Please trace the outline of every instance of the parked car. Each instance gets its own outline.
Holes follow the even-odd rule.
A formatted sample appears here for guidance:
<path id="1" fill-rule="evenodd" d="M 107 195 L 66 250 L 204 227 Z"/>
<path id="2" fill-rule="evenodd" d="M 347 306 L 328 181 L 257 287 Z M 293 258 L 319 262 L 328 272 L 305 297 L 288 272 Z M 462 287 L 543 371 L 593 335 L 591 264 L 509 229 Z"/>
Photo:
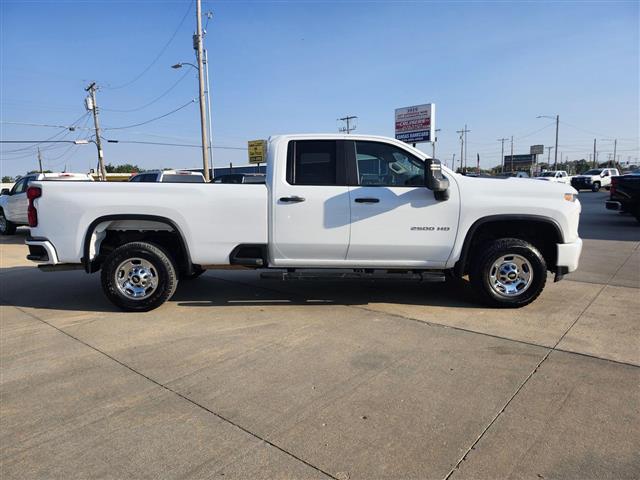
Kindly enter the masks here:
<path id="1" fill-rule="evenodd" d="M 472 178 L 454 173 L 416 148 L 395 139 L 360 135 L 281 135 L 269 139 L 267 153 L 267 184 L 242 185 L 193 185 L 188 189 L 171 186 L 161 189 L 143 185 L 131 187 L 126 183 L 98 183 L 90 187 L 79 183 L 68 188 L 49 182 L 35 182 L 29 189 L 32 235 L 26 240 L 32 260 L 39 262 L 44 270 L 79 268 L 89 272 L 101 271 L 102 287 L 108 299 L 124 310 L 145 311 L 158 307 L 172 296 L 180 279 L 196 276 L 208 268 L 240 268 L 279 269 L 272 273 L 285 278 L 306 278 L 319 268 L 322 278 L 403 273 L 427 281 L 444 281 L 446 276 L 461 277 L 468 274 L 477 294 L 487 304 L 498 307 L 521 307 L 535 300 L 544 289 L 548 271 L 555 273 L 556 281 L 577 268 L 583 244 L 577 232 L 581 207 L 574 189 L 566 185 L 515 178 Z"/>
<path id="2" fill-rule="evenodd" d="M 605 202 L 606 209 L 615 210 L 634 215 L 636 219 L 640 222 L 640 171 L 625 175 L 612 177 L 609 200 Z"/>
<path id="3" fill-rule="evenodd" d="M 213 183 L 238 184 L 247 184 L 266 183 L 266 174 L 248 174 L 242 173 L 240 174 L 231 174 L 221 175 L 213 179 Z"/>
<path id="4" fill-rule="evenodd" d="M 28 225 L 28 209 L 27 188 L 30 182 L 35 181 L 80 181 L 89 182 L 93 181 L 92 177 L 88 174 L 76 173 L 39 173 L 29 174 L 17 180 L 11 189 L 5 188 L 0 191 L 0 235 L 10 235 L 14 233 L 17 226 Z"/>
<path id="5" fill-rule="evenodd" d="M 549 171 L 546 171 L 539 174 L 539 175 L 533 178 L 540 180 L 549 181 L 553 182 L 566 184 L 570 184 L 570 180 L 571 178 L 566 171 L 558 170 L 553 170 Z"/>
<path id="6" fill-rule="evenodd" d="M 205 183 L 205 179 L 202 173 L 185 170 L 153 170 L 139 173 L 131 177 L 128 181 L 131 182 L 154 183 Z"/>
<path id="7" fill-rule="evenodd" d="M 600 190 L 600 188 L 604 187 L 608 189 L 611 183 L 611 177 L 620 175 L 619 174 L 618 170 L 614 168 L 599 168 L 595 169 L 592 169 L 580 175 L 573 176 L 571 180 L 571 184 L 576 190 L 587 189 L 596 192 Z"/>

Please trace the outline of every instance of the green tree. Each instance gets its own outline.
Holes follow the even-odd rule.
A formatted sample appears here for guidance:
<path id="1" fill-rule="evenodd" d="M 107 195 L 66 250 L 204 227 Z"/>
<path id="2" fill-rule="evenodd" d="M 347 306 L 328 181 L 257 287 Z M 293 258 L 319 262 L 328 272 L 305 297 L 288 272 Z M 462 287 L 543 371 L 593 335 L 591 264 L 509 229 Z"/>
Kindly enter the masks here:
<path id="1" fill-rule="evenodd" d="M 41 173 L 39 170 L 33 170 L 28 172 L 26 173 L 28 174 Z M 42 173 L 50 173 L 54 173 L 50 170 L 43 170 Z"/>
<path id="2" fill-rule="evenodd" d="M 105 165 L 105 169 L 107 173 L 132 173 L 144 171 L 138 165 L 128 164 L 117 165 L 113 166 L 115 165 L 109 164 Z"/>
<path id="3" fill-rule="evenodd" d="M 2 183 L 13 183 L 14 181 L 14 179 L 12 177 L 8 176 L 3 176 L 1 180 Z"/>

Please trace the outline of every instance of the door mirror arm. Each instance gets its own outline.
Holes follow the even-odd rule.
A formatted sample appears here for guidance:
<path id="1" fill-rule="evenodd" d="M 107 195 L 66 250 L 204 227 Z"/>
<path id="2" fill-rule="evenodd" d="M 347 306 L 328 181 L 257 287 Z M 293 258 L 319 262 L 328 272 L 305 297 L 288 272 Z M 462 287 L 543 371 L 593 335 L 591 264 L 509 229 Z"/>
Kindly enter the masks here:
<path id="1" fill-rule="evenodd" d="M 442 173 L 441 161 L 435 159 L 427 159 L 425 162 L 425 186 L 429 189 L 434 192 L 434 196 L 436 200 L 443 201 L 449 199 L 449 181 Z"/>

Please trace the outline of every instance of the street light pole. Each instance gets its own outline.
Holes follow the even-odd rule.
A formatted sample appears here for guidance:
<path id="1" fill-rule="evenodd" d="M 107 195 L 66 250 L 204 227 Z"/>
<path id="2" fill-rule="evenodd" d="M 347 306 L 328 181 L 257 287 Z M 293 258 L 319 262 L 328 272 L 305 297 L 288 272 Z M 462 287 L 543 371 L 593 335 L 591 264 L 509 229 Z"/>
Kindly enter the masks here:
<path id="1" fill-rule="evenodd" d="M 212 149 L 213 136 L 212 131 L 212 124 L 211 101 L 210 84 L 209 69 L 208 52 L 205 48 L 204 52 L 204 56 L 206 79 L 206 86 L 207 108 L 207 112 L 208 134 L 209 157 L 212 167 L 212 173 L 213 171 L 213 165 L 214 165 Z"/>
<path id="2" fill-rule="evenodd" d="M 559 123 L 559 115 L 556 115 L 556 130 L 555 139 L 554 160 L 554 170 L 557 170 L 557 163 L 558 147 L 558 143 Z"/>
<path id="3" fill-rule="evenodd" d="M 196 0 L 197 33 L 195 37 L 196 43 L 199 84 L 199 98 L 200 110 L 201 132 L 202 149 L 203 171 L 205 182 L 210 182 L 209 161 L 209 155 L 207 135 L 206 118 L 207 117 L 205 99 L 205 77 L 203 61 L 202 27 L 201 20 L 202 13 L 201 10 L 201 0 Z"/>

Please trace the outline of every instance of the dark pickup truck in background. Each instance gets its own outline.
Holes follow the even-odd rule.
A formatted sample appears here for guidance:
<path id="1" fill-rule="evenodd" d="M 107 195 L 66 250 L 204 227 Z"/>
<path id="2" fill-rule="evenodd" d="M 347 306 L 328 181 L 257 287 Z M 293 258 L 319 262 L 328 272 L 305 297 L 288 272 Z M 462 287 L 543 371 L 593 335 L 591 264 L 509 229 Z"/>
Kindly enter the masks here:
<path id="1" fill-rule="evenodd" d="M 621 176 L 613 176 L 610 191 L 610 197 L 605 204 L 606 208 L 610 210 L 616 210 L 632 214 L 640 223 L 640 172 L 634 172 L 634 173 Z"/>

